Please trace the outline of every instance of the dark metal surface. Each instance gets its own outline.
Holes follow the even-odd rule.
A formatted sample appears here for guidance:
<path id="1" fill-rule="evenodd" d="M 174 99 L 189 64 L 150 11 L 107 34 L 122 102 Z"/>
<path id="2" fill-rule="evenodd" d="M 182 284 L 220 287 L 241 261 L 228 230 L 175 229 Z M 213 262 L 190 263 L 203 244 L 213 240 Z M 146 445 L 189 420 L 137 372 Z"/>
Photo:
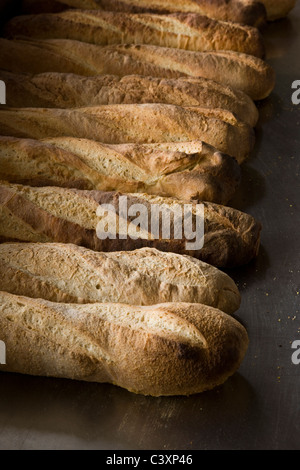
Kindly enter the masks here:
<path id="1" fill-rule="evenodd" d="M 232 205 L 255 216 L 263 225 L 261 250 L 257 260 L 250 265 L 230 272 L 240 288 L 243 301 L 237 316 L 247 327 L 250 339 L 250 346 L 246 357 L 238 373 L 217 389 L 201 395 L 185 398 L 150 398 L 134 395 L 116 387 L 59 380 L 29 377 L 2 373 L 0 377 L 0 449 L 145 449 L 177 450 L 200 449 L 300 449 L 300 366 L 292 363 L 292 342 L 300 339 L 300 274 L 299 249 L 300 236 L 299 195 L 300 106 L 291 104 L 292 82 L 300 78 L 299 54 L 300 48 L 300 2 L 288 18 L 268 26 L 264 33 L 268 51 L 268 60 L 277 71 L 277 84 L 272 96 L 260 105 L 261 118 L 257 131 L 257 145 L 252 157 L 243 167 L 243 184 Z"/>

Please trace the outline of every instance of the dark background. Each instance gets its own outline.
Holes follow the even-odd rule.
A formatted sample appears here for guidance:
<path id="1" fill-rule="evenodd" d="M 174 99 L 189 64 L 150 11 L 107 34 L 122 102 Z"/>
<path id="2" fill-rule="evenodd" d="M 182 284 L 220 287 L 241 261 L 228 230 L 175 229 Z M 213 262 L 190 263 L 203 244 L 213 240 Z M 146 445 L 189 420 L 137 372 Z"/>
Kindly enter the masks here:
<path id="1" fill-rule="evenodd" d="M 240 370 L 222 386 L 215 390 L 192 397 L 154 398 L 133 395 L 126 391 L 109 385 L 91 384 L 2 373 L 0 377 L 0 449 L 39 449 L 198 450 L 249 450 L 300 450 L 300 366 L 292 363 L 292 342 L 300 339 L 300 287 L 299 236 L 300 224 L 299 207 L 300 107 L 292 104 L 292 82 L 300 79 L 300 2 L 288 18 L 269 25 L 264 32 L 267 49 L 267 59 L 277 72 L 277 85 L 271 96 L 259 105 L 261 117 L 257 130 L 257 144 L 252 156 L 243 166 L 243 181 L 239 191 L 231 205 L 256 217 L 263 225 L 261 250 L 257 259 L 248 266 L 228 272 L 238 284 L 242 295 L 242 305 L 236 316 L 247 328 L 250 339 L 250 346 Z"/>

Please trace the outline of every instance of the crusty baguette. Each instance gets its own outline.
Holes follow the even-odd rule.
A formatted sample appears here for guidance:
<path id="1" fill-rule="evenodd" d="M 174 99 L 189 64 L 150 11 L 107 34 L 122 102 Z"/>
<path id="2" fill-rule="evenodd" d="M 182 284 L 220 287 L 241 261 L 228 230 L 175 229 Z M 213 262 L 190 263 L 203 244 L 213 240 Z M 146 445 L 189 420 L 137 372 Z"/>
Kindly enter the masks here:
<path id="1" fill-rule="evenodd" d="M 108 145 L 85 139 L 67 138 L 57 138 L 41 141 L 0 136 L 0 179 L 15 183 L 33 186 L 57 186 L 91 190 L 95 189 L 105 191 L 118 190 L 124 192 L 142 192 L 177 198 L 184 201 L 201 200 L 223 204 L 227 204 L 233 196 L 240 182 L 241 170 L 235 159 L 199 141 L 181 143 Z"/>
<path id="2" fill-rule="evenodd" d="M 0 68 L 15 73 L 25 73 L 34 74 L 46 72 L 52 72 L 73 73 L 81 75 L 92 76 L 102 74 L 110 74 L 122 76 L 135 74 L 163 78 L 176 78 L 183 76 L 201 77 L 214 80 L 242 91 L 255 100 L 260 100 L 267 97 L 274 88 L 275 80 L 274 70 L 266 61 L 250 55 L 232 51 L 220 51 L 196 52 L 150 45 L 122 45 L 100 46 L 73 40 L 63 39 L 41 40 L 14 40 L 0 39 Z"/>
<path id="3" fill-rule="evenodd" d="M 150 44 L 158 46 L 176 48 L 194 51 L 208 51 L 229 50 L 241 52 L 259 57 L 263 57 L 265 53 L 263 37 L 257 28 L 238 24 L 214 20 L 204 16 L 188 13 L 177 13 L 169 15 L 137 14 L 118 12 L 105 12 L 89 10 L 69 10 L 65 12 L 55 14 L 25 15 L 15 17 L 6 25 L 4 33 L 7 38 L 20 38 L 25 37 L 39 39 L 71 39 L 104 46 L 112 44 Z"/>
<path id="4" fill-rule="evenodd" d="M 179 219 L 178 213 L 183 214 L 184 203 L 174 198 L 165 198 L 143 194 L 126 194 L 111 192 L 87 191 L 54 187 L 44 187 L 40 188 L 2 183 L 0 187 L 0 241 L 48 242 L 71 243 L 86 247 L 95 251 L 130 251 L 144 247 L 156 248 L 164 251 L 190 255 L 216 267 L 236 267 L 250 262 L 259 252 L 261 224 L 249 215 L 229 207 L 204 202 L 204 246 L 200 248 L 188 245 L 182 225 L 183 221 Z M 175 220 L 171 216 L 170 231 L 167 238 L 160 231 L 157 235 L 154 233 L 152 221 L 148 221 L 148 227 L 141 227 L 139 231 L 129 214 L 140 206 L 149 218 L 158 210 L 175 212 Z M 201 222 L 201 209 L 194 203 L 187 208 L 186 221 L 189 217 L 194 223 L 196 215 Z M 103 233 L 100 224 L 109 224 L 115 219 L 115 235 L 108 226 L 107 232 L 110 238 L 98 237 Z M 106 209 L 107 217 L 98 212 Z M 126 213 L 123 212 L 124 200 L 127 207 Z M 181 234 L 175 236 L 175 228 L 177 233 L 181 226 Z"/>
<path id="5" fill-rule="evenodd" d="M 95 140 L 107 144 L 140 143 L 184 142 L 194 140 L 201 140 L 221 151 L 236 158 L 239 164 L 248 157 L 254 146 L 255 136 L 253 129 L 245 123 L 239 120 L 231 113 L 225 110 L 194 107 L 180 107 L 172 105 L 156 104 L 126 104 L 124 105 L 107 105 L 74 109 L 10 108 L 0 110 L 0 134 L 9 136 L 39 139 L 53 137 L 67 136 Z"/>
<path id="6" fill-rule="evenodd" d="M 249 0 L 239 1 L 241 0 L 175 0 L 112 0 L 58 0 L 54 1 L 48 0 L 23 0 L 23 11 L 28 13 L 55 12 L 64 10 L 68 8 L 95 9 L 100 9 L 112 11 L 143 12 L 161 13 L 180 12 L 189 12 L 196 13 L 220 20 L 230 21 L 258 26 L 264 24 L 266 20 L 266 11 L 264 5 L 260 2 Z"/>
<path id="7" fill-rule="evenodd" d="M 168 302 L 178 302 L 199 303 L 217 308 L 231 315 L 239 308 L 241 299 L 237 286 L 229 276 L 216 268 L 191 257 L 161 252 L 153 248 L 143 248 L 139 250 L 108 253 L 100 253 L 71 244 L 8 243 L 0 245 L 0 284 L 2 290 L 15 294 L 57 302 L 72 303 L 119 303 L 137 305 L 150 305 Z"/>
<path id="8" fill-rule="evenodd" d="M 242 92 L 208 79 L 203 78 L 181 77 L 177 79 L 164 79 L 134 75 L 121 77 L 109 75 L 103 75 L 88 77 L 72 74 L 54 73 L 48 73 L 33 75 L 14 74 L 9 72 L 0 71 L 0 78 L 6 83 L 6 102 L 9 107 L 31 107 L 70 108 L 117 104 L 131 104 L 156 103 L 171 104 L 181 106 L 195 106 L 225 109 L 237 115 L 238 118 L 253 127 L 258 123 L 258 109 L 252 100 Z"/>
<path id="9" fill-rule="evenodd" d="M 157 0 L 153 8 L 153 2 L 149 0 L 143 4 L 138 0 L 131 1 L 121 0 L 102 0 L 101 3 L 97 0 L 23 0 L 23 13 L 31 13 L 60 12 L 70 8 L 104 10 L 123 11 L 136 13 L 137 12 L 167 13 L 178 12 L 189 12 L 203 15 L 220 20 L 233 21 L 238 23 L 259 26 L 265 25 L 266 20 L 271 21 L 285 17 L 295 6 L 297 0 L 261 0 L 257 1 L 241 0 L 222 1 L 222 3 L 212 0 L 208 2 L 196 0 L 186 1 Z"/>
<path id="10" fill-rule="evenodd" d="M 135 393 L 154 396 L 171 395 L 188 395 L 205 391 L 220 385 L 239 368 L 248 348 L 248 337 L 246 329 L 235 319 L 217 309 L 199 304 L 181 303 L 170 303 L 151 306 L 136 306 L 121 304 L 69 304 L 55 303 L 40 299 L 33 299 L 2 292 L 0 296 L 0 324 L 1 338 L 6 346 L 6 365 L 1 365 L 0 370 L 10 372 L 42 376 L 48 376 L 103 383 L 107 382 L 117 385 Z"/>

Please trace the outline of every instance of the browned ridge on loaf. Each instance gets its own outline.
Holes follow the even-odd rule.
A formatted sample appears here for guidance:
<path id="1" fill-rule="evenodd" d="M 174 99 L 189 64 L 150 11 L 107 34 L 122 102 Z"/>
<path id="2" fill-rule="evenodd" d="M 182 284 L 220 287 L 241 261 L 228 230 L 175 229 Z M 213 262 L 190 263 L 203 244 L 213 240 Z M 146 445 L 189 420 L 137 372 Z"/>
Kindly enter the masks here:
<path id="1" fill-rule="evenodd" d="M 225 382 L 239 367 L 246 353 L 248 345 L 248 337 L 246 329 L 235 319 L 219 310 L 201 304 L 179 303 L 168 303 L 150 306 L 135 306 L 122 304 L 100 303 L 83 305 L 55 303 L 40 299 L 32 299 L 0 291 L 0 323 L 1 337 L 7 348 L 7 364 L 0 366 L 2 371 L 40 376 L 57 377 L 91 382 L 112 383 L 135 393 L 154 396 L 189 395 L 211 389 Z"/>
<path id="2" fill-rule="evenodd" d="M 46 0 L 23 0 L 24 13 L 59 12 L 70 8 L 103 10 L 136 13 L 159 13 L 190 12 L 205 15 L 212 18 L 257 26 L 263 25 L 266 21 L 266 9 L 263 3 L 252 0 L 158 0 L 60 0 L 52 1 Z M 269 3 L 273 0 L 262 0 Z M 284 0 L 289 2 L 292 0 Z"/>
<path id="3" fill-rule="evenodd" d="M 192 257 L 158 251 L 153 248 L 142 248 L 138 250 L 115 252 L 97 252 L 72 244 L 44 243 L 6 243 L 0 244 L 0 275 L 1 289 L 10 293 L 57 302 L 70 303 L 119 303 L 137 305 L 150 305 L 168 302 L 184 302 L 205 304 L 219 309 L 229 314 L 234 313 L 240 306 L 241 298 L 238 288 L 230 277 L 216 268 Z M 124 289 L 119 288 L 126 285 Z"/>
<path id="4" fill-rule="evenodd" d="M 275 82 L 275 76 L 273 68 L 265 61 L 252 55 L 231 51 L 215 51 L 199 52 L 149 45 L 136 45 L 132 44 L 101 46 L 68 39 L 28 40 L 14 40 L 0 39 L 0 68 L 9 72 L 35 74 L 47 72 L 73 73 L 80 75 L 91 76 L 107 74 L 120 76 L 135 75 L 151 76 L 161 78 L 178 78 L 184 76 L 188 76 L 196 78 L 204 78 L 216 81 L 242 91 L 247 94 L 254 100 L 260 100 L 266 98 L 274 88 Z"/>
<path id="5" fill-rule="evenodd" d="M 165 47 L 170 47 L 194 51 L 231 50 L 260 57 L 264 56 L 265 51 L 263 38 L 258 29 L 250 26 L 214 20 L 204 16 L 188 13 L 177 13 L 170 15 L 135 14 L 116 12 L 109 12 L 78 10 L 71 10 L 56 14 L 45 14 L 14 17 L 5 27 L 5 36 L 9 38 L 25 37 L 39 39 L 71 39 L 104 46 L 112 44 L 147 44 Z"/>
<path id="6" fill-rule="evenodd" d="M 171 104 L 179 106 L 197 106 L 209 108 L 218 108 L 228 110 L 234 114 L 241 120 L 253 127 L 258 123 L 258 109 L 249 96 L 240 91 L 212 80 L 202 78 L 182 77 L 175 79 L 168 79 L 135 75 L 120 77 L 113 75 L 102 75 L 87 77 L 74 74 L 68 74 L 51 72 L 33 75 L 17 74 L 1 70 L 0 77 L 6 84 L 6 104 L 10 107 L 18 107 L 72 108 L 92 106 L 122 104 L 141 104 L 152 103 Z"/>
<path id="7" fill-rule="evenodd" d="M 233 157 L 240 163 L 246 159 L 253 149 L 255 140 L 254 130 L 247 124 L 237 119 L 235 115 L 226 110 L 197 107 L 184 107 L 161 104 L 127 104 L 123 105 L 106 105 L 73 109 L 15 108 L 0 109 L 0 135 L 16 137 L 39 139 L 54 137 L 74 137 L 94 140 L 106 144 L 118 144 L 129 143 L 144 144 L 174 142 L 184 142 L 196 140 L 200 140 Z"/>
<path id="8" fill-rule="evenodd" d="M 88 191 L 55 187 L 33 187 L 3 183 L 0 187 L 0 241 L 48 242 L 71 243 L 86 247 L 95 251 L 107 252 L 118 251 L 130 251 L 144 247 L 156 248 L 163 251 L 189 255 L 217 267 L 237 267 L 249 262 L 259 253 L 261 224 L 250 215 L 225 206 L 204 202 L 204 244 L 202 248 L 188 245 L 183 224 L 183 217 L 184 203 L 177 199 L 143 194 L 125 194 L 114 192 Z M 170 232 L 167 239 L 160 232 L 156 234 L 150 218 L 154 210 L 175 214 L 170 219 Z M 129 214 L 137 207 L 142 207 L 148 218 L 147 227 L 137 227 Z M 186 219 L 203 221 L 202 207 L 193 202 L 187 209 Z M 108 232 L 112 237 L 106 234 L 103 238 L 102 222 L 108 225 Z M 125 214 L 121 208 L 125 197 L 127 209 Z M 181 225 L 183 235 L 175 237 Z M 99 214 L 104 208 L 107 215 Z"/>
<path id="9" fill-rule="evenodd" d="M 21 139 L 2 136 L 0 140 L 0 180 L 32 186 L 56 186 L 92 190 L 132 192 L 142 192 L 177 198 L 184 201 L 199 200 L 225 204 L 233 197 L 241 179 L 241 170 L 235 159 L 200 141 L 180 142 L 156 144 L 131 144 L 109 145 L 85 139 L 69 138 L 53 138 L 41 140 Z"/>

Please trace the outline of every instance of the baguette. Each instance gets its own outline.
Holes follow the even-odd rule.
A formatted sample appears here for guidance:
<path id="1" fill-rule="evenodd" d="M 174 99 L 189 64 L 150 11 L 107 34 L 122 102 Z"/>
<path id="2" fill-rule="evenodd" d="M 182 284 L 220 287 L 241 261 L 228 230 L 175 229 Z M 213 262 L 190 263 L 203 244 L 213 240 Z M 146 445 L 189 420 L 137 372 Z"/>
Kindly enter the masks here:
<path id="1" fill-rule="evenodd" d="M 140 104 L 128 105 L 112 105 L 72 109 L 10 108 L 0 110 L 0 135 L 38 139 L 65 136 L 89 139 L 99 141 L 105 144 L 183 142 L 194 140 L 202 140 L 218 150 L 234 157 L 240 163 L 248 157 L 254 146 L 255 136 L 253 129 L 249 126 L 236 118 L 233 114 L 225 110 L 194 107 L 180 107 L 171 105 L 155 104 Z"/>
<path id="2" fill-rule="evenodd" d="M 137 104 L 154 103 L 171 104 L 179 106 L 195 106 L 224 109 L 236 114 L 238 118 L 253 127 L 258 123 L 258 110 L 253 101 L 244 93 L 211 80 L 201 78 L 183 77 L 176 79 L 164 79 L 132 75 L 123 77 L 105 75 L 86 77 L 73 74 L 48 73 L 33 75 L 23 75 L 13 74 L 9 72 L 1 71 L 0 78 L 6 83 L 6 102 L 9 107 L 31 107 L 70 108 L 118 104 Z"/>
<path id="3" fill-rule="evenodd" d="M 0 366 L 0 370 L 37 376 L 47 376 L 92 382 L 111 383 L 135 393 L 154 396 L 189 395 L 211 389 L 221 384 L 238 369 L 246 353 L 249 341 L 246 329 L 236 320 L 219 310 L 199 304 L 179 303 L 170 303 L 144 307 L 119 304 L 59 304 L 40 299 L 33 299 L 2 292 L 0 296 L 0 325 L 1 337 L 6 346 L 8 364 Z"/>
<path id="4" fill-rule="evenodd" d="M 193 51 L 208 51 L 229 50 L 241 52 L 259 57 L 263 57 L 265 53 L 263 39 L 258 29 L 250 26 L 214 20 L 204 16 L 188 13 L 177 13 L 169 15 L 135 14 L 116 12 L 105 12 L 89 10 L 70 10 L 65 12 L 54 14 L 28 15 L 15 17 L 6 25 L 4 33 L 7 38 L 20 38 L 25 37 L 37 39 L 70 39 L 103 46 L 114 44 L 144 44 L 183 49 Z"/>
<path id="5" fill-rule="evenodd" d="M 236 0 L 175 0 L 110 0 L 59 0 L 55 1 L 43 0 L 23 0 L 23 6 L 24 12 L 31 13 L 52 12 L 56 12 L 64 10 L 68 8 L 95 9 L 114 11 L 124 11 L 134 13 L 148 12 L 153 13 L 192 12 L 220 20 L 230 21 L 257 26 L 263 25 L 266 20 L 266 11 L 264 5 L 260 2 L 249 0 L 244 1 Z"/>
<path id="6" fill-rule="evenodd" d="M 134 74 L 162 78 L 177 78 L 183 76 L 207 78 L 242 91 L 247 94 L 254 100 L 260 100 L 266 98 L 274 88 L 275 76 L 273 68 L 262 59 L 249 55 L 232 51 L 222 51 L 196 52 L 179 49 L 160 47 L 149 45 L 122 45 L 100 46 L 73 40 L 63 39 L 41 40 L 9 40 L 2 38 L 0 42 L 0 69 L 15 73 L 24 73 L 35 74 L 49 72 L 71 73 L 88 76 L 107 74 L 122 76 Z"/>
<path id="7" fill-rule="evenodd" d="M 178 215 L 183 213 L 184 203 L 174 198 L 165 198 L 143 194 L 127 194 L 126 198 L 122 193 L 110 192 L 88 191 L 55 187 L 44 187 L 40 188 L 11 184 L 3 182 L 0 186 L 0 241 L 47 242 L 72 243 L 100 252 L 130 251 L 144 247 L 156 248 L 161 251 L 189 255 L 217 267 L 224 268 L 236 267 L 249 263 L 259 252 L 261 224 L 249 215 L 229 207 L 203 202 L 204 216 L 201 212 L 201 208 L 194 203 L 188 207 L 185 219 L 195 221 L 196 216 L 204 221 L 204 244 L 202 248 L 188 245 L 183 224 Z M 137 207 L 144 211 L 149 219 L 157 210 L 161 210 L 165 214 L 174 211 L 176 217 L 170 217 L 170 233 L 164 236 L 160 228 L 158 235 L 151 220 L 138 228 L 138 222 L 129 215 Z M 127 211 L 123 212 L 124 200 L 127 206 Z M 101 228 L 101 224 L 108 225 L 108 229 Z M 182 234 L 178 237 L 178 231 L 182 227 Z M 101 212 L 106 208 L 107 217 Z M 111 232 L 112 226 L 116 233 Z M 103 237 L 103 230 L 107 233 Z"/>
<path id="8" fill-rule="evenodd" d="M 0 179 L 15 183 L 33 186 L 57 186 L 91 190 L 134 192 L 140 192 L 178 198 L 184 201 L 202 200 L 226 205 L 233 196 L 241 180 L 241 170 L 235 159 L 214 149 L 200 141 L 182 143 L 106 145 L 90 140 L 71 138 L 57 138 L 41 141 L 0 136 Z"/>
<path id="9" fill-rule="evenodd" d="M 0 245 L 0 273 L 1 289 L 10 293 L 57 302 L 70 303 L 119 303 L 135 305 L 150 305 L 168 302 L 178 302 L 199 303 L 217 308 L 232 315 L 240 306 L 241 298 L 237 287 L 232 279 L 221 271 L 192 257 L 178 255 L 171 253 L 163 253 L 153 248 L 144 248 L 130 252 L 99 253 L 71 244 L 8 243 Z"/>

